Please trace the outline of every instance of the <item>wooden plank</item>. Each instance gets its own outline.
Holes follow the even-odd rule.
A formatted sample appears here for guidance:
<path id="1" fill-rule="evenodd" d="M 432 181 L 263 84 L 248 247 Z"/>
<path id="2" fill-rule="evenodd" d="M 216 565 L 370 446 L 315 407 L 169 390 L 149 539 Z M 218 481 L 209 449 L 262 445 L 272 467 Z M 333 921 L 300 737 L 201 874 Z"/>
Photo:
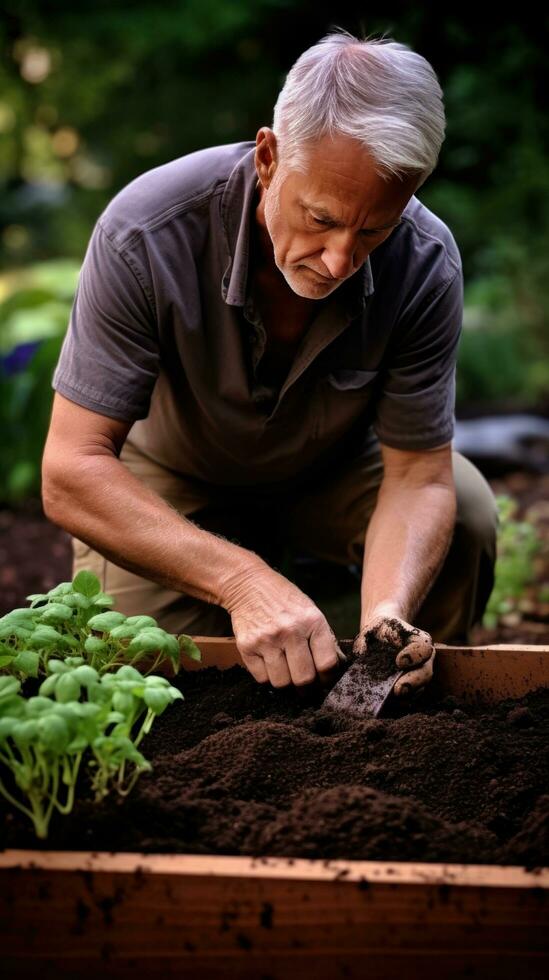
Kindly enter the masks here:
<path id="1" fill-rule="evenodd" d="M 48 851 L 13 849 L 0 852 L 0 869 L 124 873 L 214 876 L 225 877 L 279 878 L 311 882 L 342 880 L 361 883 L 368 882 L 389 884 L 510 887 L 516 889 L 549 888 L 549 867 L 530 871 L 520 866 L 478 865 L 445 863 L 321 860 L 314 859 L 172 854 L 144 854 L 137 852 Z"/>
<path id="2" fill-rule="evenodd" d="M 321 862 L 248 862 L 248 873 L 243 873 L 243 859 L 223 859 L 158 856 L 133 856 L 134 866 L 123 871 L 119 860 L 130 861 L 131 855 L 73 856 L 72 870 L 66 856 L 50 855 L 50 866 L 19 870 L 13 865 L 2 872 L 0 929 L 4 968 L 9 976 L 30 975 L 86 977 L 106 968 L 109 976 L 180 975 L 191 977 L 292 978 L 314 970 L 318 980 L 336 976 L 390 978 L 397 977 L 515 977 L 519 968 L 527 978 L 542 977 L 549 966 L 547 935 L 547 890 L 538 886 L 538 877 L 518 869 L 490 869 L 492 883 L 452 882 L 447 876 L 461 874 L 459 867 L 415 866 L 399 878 L 398 866 L 385 865 L 381 875 L 373 862 L 356 862 L 366 874 L 358 879 L 341 874 L 347 862 L 321 867 Z M 506 872 L 515 883 L 501 888 L 501 874 Z M 61 861 L 65 869 L 52 873 L 52 865 Z M 211 861 L 226 864 L 220 874 Z M 389 881 L 392 866 L 398 880 Z"/>
<path id="3" fill-rule="evenodd" d="M 519 698 L 540 687 L 549 687 L 549 647 L 532 645 L 498 645 L 482 647 L 453 647 L 440 644 L 437 648 L 437 655 L 435 663 L 434 684 L 441 692 L 455 695 L 471 702 L 479 699 L 488 703 L 495 703 L 506 698 Z"/>

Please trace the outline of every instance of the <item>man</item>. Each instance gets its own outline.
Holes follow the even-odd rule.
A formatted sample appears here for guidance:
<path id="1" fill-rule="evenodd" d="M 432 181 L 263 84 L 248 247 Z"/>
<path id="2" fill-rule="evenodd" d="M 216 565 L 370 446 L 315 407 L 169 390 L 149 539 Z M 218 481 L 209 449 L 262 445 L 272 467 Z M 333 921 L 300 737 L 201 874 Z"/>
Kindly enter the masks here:
<path id="1" fill-rule="evenodd" d="M 339 650 L 331 628 L 313 601 L 276 569 L 281 545 L 341 563 L 363 560 L 360 631 L 355 649 L 364 650 L 368 630 L 395 640 L 396 663 L 407 670 L 395 689 L 401 694 L 424 684 L 432 675 L 434 640 L 466 640 L 471 624 L 480 618 L 492 587 L 496 520 L 493 496 L 476 468 L 452 450 L 455 363 L 462 316 L 462 273 L 458 249 L 448 228 L 413 195 L 435 166 L 444 133 L 443 95 L 430 65 L 404 45 L 336 33 L 304 53 L 291 70 L 276 105 L 273 128 L 261 127 L 255 141 L 200 151 L 143 174 L 116 196 L 98 220 L 85 257 L 66 340 L 53 381 L 56 392 L 43 465 L 43 499 L 47 515 L 74 535 L 75 568 L 93 568 L 124 613 L 148 612 L 173 632 L 234 635 L 244 662 L 258 682 L 304 685 L 336 664 Z M 420 631 L 398 646 L 399 625 Z"/>

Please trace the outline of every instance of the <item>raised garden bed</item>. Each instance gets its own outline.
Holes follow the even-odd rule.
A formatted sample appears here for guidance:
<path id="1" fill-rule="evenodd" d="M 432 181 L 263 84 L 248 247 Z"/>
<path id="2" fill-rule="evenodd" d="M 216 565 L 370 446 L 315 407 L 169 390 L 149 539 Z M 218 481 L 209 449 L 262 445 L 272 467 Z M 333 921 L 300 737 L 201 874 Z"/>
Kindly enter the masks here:
<path id="1" fill-rule="evenodd" d="M 53 824 L 47 850 L 36 850 L 17 819 L 7 828 L 5 842 L 20 849 L 1 854 L 4 944 L 14 976 L 23 974 L 31 959 L 41 971 L 91 976 L 102 957 L 121 977 L 138 968 L 153 975 L 288 977 L 313 968 L 318 976 L 363 976 L 367 962 L 373 976 L 514 976 L 520 967 L 529 978 L 545 975 L 549 964 L 546 934 L 548 873 L 540 869 L 548 848 L 547 763 L 548 695 L 536 689 L 549 687 L 549 648 L 461 648 L 439 647 L 435 681 L 427 699 L 406 717 L 364 722 L 330 719 L 309 700 L 269 692 L 235 669 L 211 679 L 209 672 L 182 678 L 186 701 L 160 717 L 146 749 L 155 774 L 142 776 L 133 794 L 122 805 L 108 804 L 91 827 L 89 809 L 82 803 L 58 832 Z M 205 665 L 236 663 L 234 640 L 199 640 Z M 130 854 L 91 853 L 100 850 L 132 850 Z"/>

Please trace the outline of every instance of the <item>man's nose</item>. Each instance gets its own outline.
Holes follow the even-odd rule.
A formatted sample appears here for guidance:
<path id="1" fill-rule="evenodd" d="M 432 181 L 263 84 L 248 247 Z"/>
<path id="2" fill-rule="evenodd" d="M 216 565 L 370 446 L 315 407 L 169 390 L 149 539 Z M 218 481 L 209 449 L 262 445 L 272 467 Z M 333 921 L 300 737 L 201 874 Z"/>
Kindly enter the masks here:
<path id="1" fill-rule="evenodd" d="M 356 242 L 349 240 L 349 236 L 341 237 L 334 236 L 326 242 L 322 256 L 322 260 L 328 271 L 333 278 L 340 279 L 344 279 L 353 273 L 355 269 Z"/>

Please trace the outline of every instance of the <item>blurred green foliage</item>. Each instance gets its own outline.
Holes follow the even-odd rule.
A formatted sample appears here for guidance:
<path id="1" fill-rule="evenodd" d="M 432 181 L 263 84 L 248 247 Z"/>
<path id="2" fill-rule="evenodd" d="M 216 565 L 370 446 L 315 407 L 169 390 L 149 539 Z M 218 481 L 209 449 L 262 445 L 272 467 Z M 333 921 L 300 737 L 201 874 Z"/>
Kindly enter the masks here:
<path id="1" fill-rule="evenodd" d="M 78 262 L 52 260 L 0 278 L 0 358 L 0 429 L 2 433 L 2 478 L 0 482 L 0 502 L 12 502 L 39 491 L 41 456 L 49 422 L 52 398 L 51 379 L 67 324 L 78 275 Z"/>
<path id="2" fill-rule="evenodd" d="M 541 542 L 536 528 L 529 522 L 516 520 L 517 502 L 509 495 L 498 495 L 496 499 L 499 517 L 496 566 L 494 587 L 487 605 L 483 619 L 483 626 L 492 627 L 497 625 L 501 617 L 507 614 L 519 612 L 519 601 L 524 595 L 525 587 L 535 580 L 534 558 L 540 549 Z"/>
<path id="3" fill-rule="evenodd" d="M 336 24 L 360 35 L 388 36 L 408 44 L 432 63 L 444 91 L 448 126 L 437 170 L 418 192 L 422 202 L 448 223 L 464 258 L 466 314 L 458 371 L 458 402 L 512 401 L 533 407 L 549 394 L 549 277 L 546 270 L 549 241 L 549 90 L 546 83 L 547 19 L 533 16 L 529 4 L 523 4 L 506 19 L 487 10 L 389 2 L 360 5 L 354 0 L 340 0 L 336 8 L 311 0 L 147 0 L 52 0 L 46 5 L 38 0 L 5 1 L 0 18 L 0 39 L 5 56 L 0 63 L 0 262 L 4 269 L 21 270 L 58 259 L 79 265 L 96 218 L 117 191 L 140 173 L 203 146 L 254 138 L 259 126 L 271 123 L 273 106 L 286 73 L 297 56 Z M 50 377 L 76 281 L 69 270 L 64 287 L 22 283 L 8 296 L 0 291 L 3 352 L 29 336 L 48 338 L 25 372 L 2 379 L 1 420 L 12 427 L 7 438 L 11 496 L 37 489 L 38 457 L 51 402 Z"/>

